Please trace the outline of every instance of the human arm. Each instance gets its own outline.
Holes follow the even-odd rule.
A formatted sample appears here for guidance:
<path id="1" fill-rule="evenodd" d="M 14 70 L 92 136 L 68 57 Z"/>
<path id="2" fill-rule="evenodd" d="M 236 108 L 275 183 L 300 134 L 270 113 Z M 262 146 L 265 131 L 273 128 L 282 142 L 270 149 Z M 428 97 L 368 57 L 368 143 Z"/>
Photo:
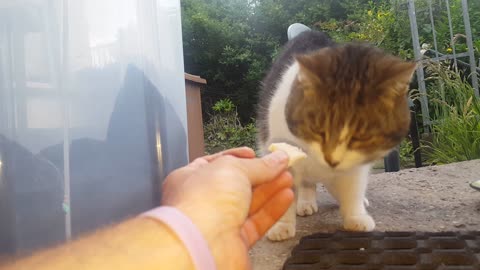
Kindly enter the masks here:
<path id="1" fill-rule="evenodd" d="M 241 148 L 199 159 L 187 166 L 173 172 L 166 180 L 163 190 L 163 200 L 162 204 L 175 207 L 188 216 L 201 232 L 208 244 L 217 264 L 217 269 L 246 269 L 250 267 L 248 259 L 248 250 L 284 212 L 293 199 L 291 176 L 285 172 L 289 158 L 279 153 L 258 160 L 251 149 Z M 30 257 L 15 262 L 5 268 L 9 270 L 30 269 L 121 269 L 194 269 L 189 254 L 183 244 L 172 230 L 160 221 L 148 218 L 134 218 L 113 227 L 104 229 L 59 247 L 37 253 Z"/>

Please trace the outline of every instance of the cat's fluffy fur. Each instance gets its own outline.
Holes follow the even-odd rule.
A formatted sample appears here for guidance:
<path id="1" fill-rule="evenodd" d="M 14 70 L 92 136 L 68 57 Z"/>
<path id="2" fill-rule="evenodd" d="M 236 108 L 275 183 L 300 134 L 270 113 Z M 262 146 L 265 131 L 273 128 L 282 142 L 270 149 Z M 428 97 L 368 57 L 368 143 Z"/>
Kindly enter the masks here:
<path id="1" fill-rule="evenodd" d="M 337 45 L 324 33 L 308 30 L 287 43 L 263 82 L 257 118 L 259 148 L 265 154 L 270 143 L 283 141 L 295 144 L 307 152 L 308 158 L 293 167 L 292 172 L 294 176 L 297 200 L 282 218 L 266 235 L 272 240 L 283 240 L 295 236 L 296 219 L 295 213 L 301 216 L 310 215 L 318 211 L 316 199 L 316 183 L 322 183 L 339 203 L 345 230 L 368 231 L 375 229 L 375 222 L 365 209 L 367 181 L 371 162 L 384 156 L 407 135 L 410 122 L 410 116 L 407 100 L 408 85 L 416 65 L 387 54 L 377 48 L 360 44 Z"/>

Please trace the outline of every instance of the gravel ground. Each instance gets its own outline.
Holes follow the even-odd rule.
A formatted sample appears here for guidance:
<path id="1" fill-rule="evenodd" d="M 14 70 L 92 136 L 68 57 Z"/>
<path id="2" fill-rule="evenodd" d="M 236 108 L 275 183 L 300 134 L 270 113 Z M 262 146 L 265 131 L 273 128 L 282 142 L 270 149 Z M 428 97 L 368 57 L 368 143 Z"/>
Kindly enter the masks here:
<path id="1" fill-rule="evenodd" d="M 470 188 L 469 183 L 480 178 L 480 160 L 465 162 L 445 165 L 403 170 L 395 173 L 384 173 L 372 175 L 367 194 L 370 204 L 369 211 L 376 221 L 378 231 L 417 231 L 480 230 L 480 193 Z M 258 243 L 251 252 L 251 256 L 254 270 L 275 270 L 280 269 L 299 239 L 303 236 L 317 232 L 332 232 L 341 227 L 341 221 L 338 211 L 338 207 L 330 195 L 325 192 L 323 188 L 318 188 L 318 194 L 319 212 L 309 217 L 297 217 L 297 234 L 295 239 L 274 243 L 264 239 Z"/>

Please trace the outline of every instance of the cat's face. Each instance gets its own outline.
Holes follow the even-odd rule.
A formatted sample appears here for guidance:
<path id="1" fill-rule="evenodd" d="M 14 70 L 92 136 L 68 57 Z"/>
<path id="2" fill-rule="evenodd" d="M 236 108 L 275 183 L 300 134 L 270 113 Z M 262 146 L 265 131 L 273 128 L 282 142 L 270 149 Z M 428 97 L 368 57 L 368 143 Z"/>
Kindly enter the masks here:
<path id="1" fill-rule="evenodd" d="M 407 97 L 408 86 L 416 65 L 385 53 L 378 49 L 362 45 L 355 45 L 351 44 L 340 47 L 326 48 L 312 54 L 299 56 L 296 59 L 299 65 L 299 72 L 286 107 L 286 118 L 290 131 L 296 136 L 308 143 L 320 162 L 336 170 L 346 170 L 359 165 L 371 162 L 384 156 L 408 134 L 410 123 L 410 114 Z"/>

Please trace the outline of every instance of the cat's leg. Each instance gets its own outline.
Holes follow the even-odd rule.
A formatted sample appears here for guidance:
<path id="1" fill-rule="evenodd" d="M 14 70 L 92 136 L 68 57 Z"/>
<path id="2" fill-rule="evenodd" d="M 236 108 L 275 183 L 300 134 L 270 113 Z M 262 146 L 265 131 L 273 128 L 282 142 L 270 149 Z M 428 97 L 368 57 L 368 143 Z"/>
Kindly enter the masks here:
<path id="1" fill-rule="evenodd" d="M 306 216 L 314 214 L 318 211 L 318 207 L 316 199 L 316 183 L 311 183 L 306 182 L 300 184 L 298 188 L 298 197 L 297 201 L 296 210 L 297 215 L 302 216 Z"/>
<path id="2" fill-rule="evenodd" d="M 296 214 L 295 212 L 296 208 L 296 204 L 297 203 L 293 202 L 287 211 L 276 224 L 273 225 L 267 233 L 267 238 L 272 241 L 280 241 L 292 238 L 295 236 L 296 230 Z"/>
<path id="3" fill-rule="evenodd" d="M 354 172 L 336 177 L 326 188 L 332 190 L 332 195 L 335 196 L 340 205 L 340 210 L 344 223 L 344 229 L 354 231 L 372 231 L 375 227 L 375 223 L 373 219 L 366 210 L 365 205 L 365 195 L 368 182 L 368 175 L 369 167 L 365 166 Z"/>
<path id="4" fill-rule="evenodd" d="M 272 241 L 280 241 L 292 238 L 295 236 L 296 230 L 296 212 L 297 206 L 296 200 L 298 197 L 298 188 L 300 186 L 302 179 L 302 174 L 300 173 L 298 168 L 291 168 L 291 172 L 294 179 L 294 186 L 295 198 L 289 208 L 286 212 L 275 225 L 273 225 L 271 229 L 267 232 L 267 238 Z"/>
<path id="5" fill-rule="evenodd" d="M 330 184 L 324 184 L 325 187 L 335 200 L 337 200 L 337 202 L 339 202 L 337 192 L 334 185 Z M 370 203 L 368 199 L 368 198 L 365 197 L 364 200 L 364 204 L 367 209 L 370 205 Z"/>

